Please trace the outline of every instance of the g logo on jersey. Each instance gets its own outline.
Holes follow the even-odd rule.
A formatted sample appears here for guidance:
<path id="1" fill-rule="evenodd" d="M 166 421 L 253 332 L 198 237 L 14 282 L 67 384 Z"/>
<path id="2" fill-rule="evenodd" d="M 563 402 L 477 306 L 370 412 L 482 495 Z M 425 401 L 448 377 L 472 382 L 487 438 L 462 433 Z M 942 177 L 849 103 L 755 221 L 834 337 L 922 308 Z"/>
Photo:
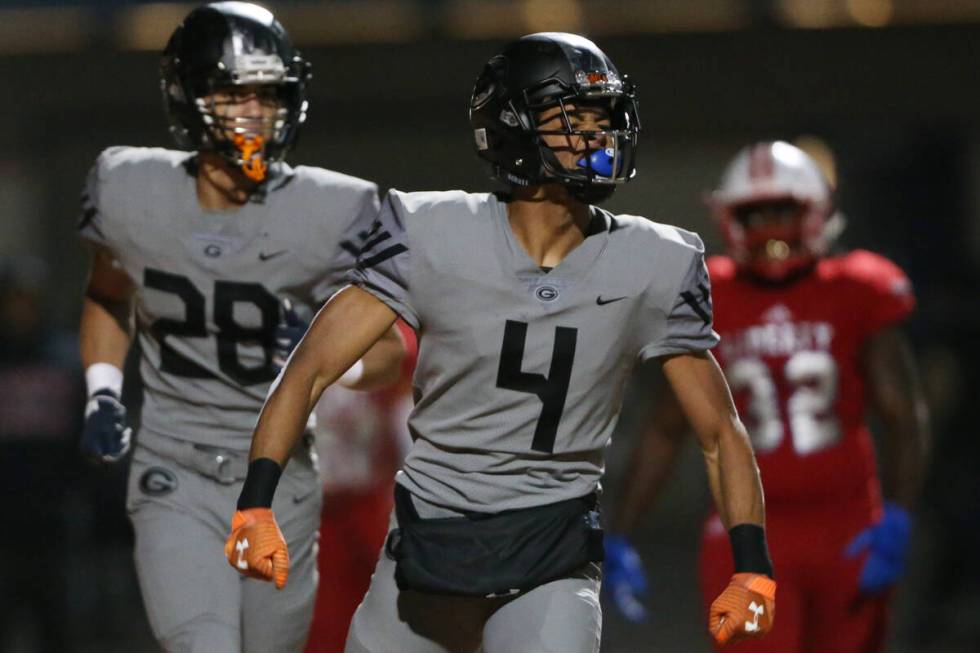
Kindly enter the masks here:
<path id="1" fill-rule="evenodd" d="M 542 285 L 535 289 L 534 293 L 536 298 L 540 301 L 545 302 L 551 302 L 555 300 L 559 297 L 559 290 L 555 286 L 549 285 Z"/>
<path id="2" fill-rule="evenodd" d="M 144 494 L 157 497 L 168 494 L 176 490 L 178 484 L 176 476 L 174 473 L 167 469 L 159 467 L 152 467 L 145 471 L 139 480 L 139 487 Z"/>

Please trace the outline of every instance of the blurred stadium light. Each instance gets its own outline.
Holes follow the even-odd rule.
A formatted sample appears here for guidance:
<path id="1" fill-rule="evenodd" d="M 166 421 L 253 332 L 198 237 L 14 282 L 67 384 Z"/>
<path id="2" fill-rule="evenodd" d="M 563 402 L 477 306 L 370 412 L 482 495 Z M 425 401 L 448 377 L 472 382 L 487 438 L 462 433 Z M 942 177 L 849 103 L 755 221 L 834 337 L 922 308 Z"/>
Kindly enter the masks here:
<path id="1" fill-rule="evenodd" d="M 95 13 L 82 7 L 45 7 L 30 9 L 26 8 L 0 9 L 0 54 L 57 52 L 79 50 L 88 46 L 92 41 L 92 36 L 96 33 Z"/>
<path id="2" fill-rule="evenodd" d="M 176 3 L 152 3 L 123 9 L 118 12 L 116 23 L 118 30 L 115 41 L 118 46 L 124 49 L 143 50 L 162 50 L 172 30 L 190 10 L 191 5 Z"/>
<path id="3" fill-rule="evenodd" d="M 853 19 L 859 24 L 866 27 L 881 27 L 887 25 L 893 17 L 894 13 L 894 8 L 892 0 L 847 0 L 847 7 Z"/>
<path id="4" fill-rule="evenodd" d="M 463 0 L 371 0 L 323 2 L 286 0 L 265 3 L 289 25 L 299 45 L 408 42 L 430 38 L 469 39 L 506 38 L 534 31 L 560 29 L 605 35 L 712 32 L 771 27 L 788 29 L 863 28 L 980 22 L 980 0 L 712 0 L 704 3 L 685 0 Z M 146 2 L 139 0 L 6 0 L 0 12 L 0 54 L 73 51 L 104 44 L 124 50 L 155 50 L 161 48 L 174 25 L 195 3 L 179 2 Z"/>

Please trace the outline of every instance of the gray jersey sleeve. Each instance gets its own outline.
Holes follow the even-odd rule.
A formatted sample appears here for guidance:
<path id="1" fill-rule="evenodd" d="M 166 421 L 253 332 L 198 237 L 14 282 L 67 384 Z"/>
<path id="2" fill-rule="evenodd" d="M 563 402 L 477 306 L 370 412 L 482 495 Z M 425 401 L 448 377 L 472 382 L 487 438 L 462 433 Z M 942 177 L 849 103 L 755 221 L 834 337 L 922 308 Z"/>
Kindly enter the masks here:
<path id="1" fill-rule="evenodd" d="M 655 357 L 708 350 L 718 343 L 720 337 L 713 329 L 713 316 L 710 283 L 704 257 L 704 249 L 701 240 L 695 234 L 690 234 L 694 240 L 689 263 L 674 295 L 672 305 L 667 313 L 664 329 L 656 338 L 644 346 L 640 353 L 641 360 L 645 361 Z"/>
<path id="2" fill-rule="evenodd" d="M 411 301 L 409 287 L 409 268 L 411 257 L 405 220 L 399 192 L 391 191 L 386 197 L 376 218 L 371 222 L 354 268 L 348 273 L 347 280 L 374 295 L 393 310 L 414 329 L 418 330 L 420 325 L 419 316 Z"/>
<path id="3" fill-rule="evenodd" d="M 77 223 L 77 229 L 82 240 L 98 246 L 113 248 L 113 233 L 106 214 L 102 211 L 101 200 L 102 185 L 114 150 L 119 148 L 109 148 L 101 153 L 89 171 L 85 186 L 81 198 L 81 208 Z"/>

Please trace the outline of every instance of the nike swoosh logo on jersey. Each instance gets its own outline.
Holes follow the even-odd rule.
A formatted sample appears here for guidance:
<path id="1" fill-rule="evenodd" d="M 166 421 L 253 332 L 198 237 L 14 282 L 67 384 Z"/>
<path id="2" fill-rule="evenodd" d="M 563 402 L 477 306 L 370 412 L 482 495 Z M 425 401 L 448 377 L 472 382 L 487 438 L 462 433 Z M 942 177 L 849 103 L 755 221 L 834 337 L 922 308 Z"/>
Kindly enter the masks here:
<path id="1" fill-rule="evenodd" d="M 617 297 L 610 299 L 603 299 L 600 294 L 596 300 L 597 305 L 601 306 L 604 305 L 626 299 L 626 296 Z"/>
<path id="2" fill-rule="evenodd" d="M 270 253 L 260 252 L 259 255 L 259 259 L 262 261 L 266 261 L 273 258 L 277 257 L 289 251 L 287 250 L 281 250 L 274 252 Z"/>

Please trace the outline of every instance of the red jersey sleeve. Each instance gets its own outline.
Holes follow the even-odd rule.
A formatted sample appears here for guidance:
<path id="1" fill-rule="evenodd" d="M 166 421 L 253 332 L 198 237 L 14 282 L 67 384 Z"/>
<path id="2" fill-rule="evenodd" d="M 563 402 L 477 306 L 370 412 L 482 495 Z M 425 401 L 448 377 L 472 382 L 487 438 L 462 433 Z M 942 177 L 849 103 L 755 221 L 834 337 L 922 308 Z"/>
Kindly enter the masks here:
<path id="1" fill-rule="evenodd" d="M 899 267 L 887 258 L 865 250 L 857 250 L 845 256 L 844 267 L 847 275 L 856 285 L 854 296 L 855 310 L 861 313 L 865 333 L 869 335 L 907 318 L 915 306 L 915 299 L 911 283 L 908 278 Z"/>

